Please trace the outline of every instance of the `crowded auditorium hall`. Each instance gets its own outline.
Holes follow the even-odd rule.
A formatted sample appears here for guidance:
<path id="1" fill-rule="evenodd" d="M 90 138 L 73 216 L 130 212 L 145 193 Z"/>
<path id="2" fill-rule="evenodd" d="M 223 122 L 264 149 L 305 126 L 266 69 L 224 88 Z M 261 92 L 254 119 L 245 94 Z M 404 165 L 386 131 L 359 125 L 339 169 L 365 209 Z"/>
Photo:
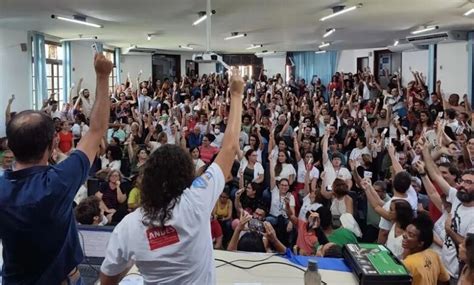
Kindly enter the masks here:
<path id="1" fill-rule="evenodd" d="M 0 115 L 0 285 L 189 285 L 289 285 L 474 285 L 474 0 L 407 0 L 241 1 L 205 0 L 113 1 L 0 0 L 0 107 L 4 115 Z"/>

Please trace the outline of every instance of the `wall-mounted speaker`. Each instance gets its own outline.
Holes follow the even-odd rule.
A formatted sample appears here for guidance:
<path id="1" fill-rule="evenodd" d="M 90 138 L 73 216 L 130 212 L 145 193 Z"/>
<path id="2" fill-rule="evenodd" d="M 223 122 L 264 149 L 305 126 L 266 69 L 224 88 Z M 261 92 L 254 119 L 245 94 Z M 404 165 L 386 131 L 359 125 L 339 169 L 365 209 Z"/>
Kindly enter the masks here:
<path id="1" fill-rule="evenodd" d="M 22 52 L 26 52 L 27 50 L 27 44 L 25 43 L 21 43 L 20 46 Z"/>

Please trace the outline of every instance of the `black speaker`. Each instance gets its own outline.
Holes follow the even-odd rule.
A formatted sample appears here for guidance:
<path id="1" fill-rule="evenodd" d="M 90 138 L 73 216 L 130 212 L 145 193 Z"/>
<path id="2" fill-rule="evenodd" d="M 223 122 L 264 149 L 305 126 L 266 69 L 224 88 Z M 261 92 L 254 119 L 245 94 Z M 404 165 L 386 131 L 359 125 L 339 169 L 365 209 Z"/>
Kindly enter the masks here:
<path id="1" fill-rule="evenodd" d="M 22 43 L 20 44 L 21 50 L 22 52 L 26 52 L 27 50 L 27 44 L 26 43 Z"/>

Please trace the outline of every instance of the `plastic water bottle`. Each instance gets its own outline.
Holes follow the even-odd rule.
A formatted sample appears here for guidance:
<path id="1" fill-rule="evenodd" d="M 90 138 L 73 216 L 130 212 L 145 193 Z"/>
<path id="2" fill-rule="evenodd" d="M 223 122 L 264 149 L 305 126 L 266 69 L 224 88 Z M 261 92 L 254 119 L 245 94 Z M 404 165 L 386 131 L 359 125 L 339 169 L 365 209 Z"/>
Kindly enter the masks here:
<path id="1" fill-rule="evenodd" d="M 307 285 L 321 285 L 321 276 L 318 270 L 317 262 L 314 260 L 309 260 L 308 262 L 308 266 L 306 271 L 304 274 L 304 284 Z"/>

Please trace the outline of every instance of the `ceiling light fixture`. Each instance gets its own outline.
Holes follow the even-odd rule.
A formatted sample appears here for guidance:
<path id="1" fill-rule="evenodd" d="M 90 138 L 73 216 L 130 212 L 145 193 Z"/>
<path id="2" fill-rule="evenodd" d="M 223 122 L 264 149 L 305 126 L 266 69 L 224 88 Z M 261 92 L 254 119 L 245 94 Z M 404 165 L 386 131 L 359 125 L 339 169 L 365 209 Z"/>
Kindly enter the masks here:
<path id="1" fill-rule="evenodd" d="M 72 19 L 70 18 L 59 16 L 52 14 L 51 17 L 52 19 L 56 19 L 73 23 L 84 25 L 97 28 L 103 28 L 103 26 L 98 24 L 87 22 L 86 21 L 86 16 L 74 15 Z"/>
<path id="2" fill-rule="evenodd" d="M 469 10 L 465 13 L 464 12 L 464 16 L 468 16 L 472 14 L 473 12 L 474 14 L 474 8 L 473 8 Z"/>
<path id="3" fill-rule="evenodd" d="M 362 7 L 362 4 L 357 4 L 359 5 L 352 6 L 348 8 L 346 8 L 343 6 L 339 6 L 333 7 L 333 14 L 331 14 L 320 19 L 320 21 L 324 21 L 329 19 L 346 13 L 357 9 Z"/>
<path id="4" fill-rule="evenodd" d="M 239 34 L 238 32 L 233 32 L 232 31 L 231 36 L 225 38 L 224 40 L 230 40 L 239 38 L 244 37 L 248 36 L 247 35 L 246 33 Z"/>
<path id="5" fill-rule="evenodd" d="M 195 26 L 199 24 L 205 20 L 207 19 L 207 15 L 205 11 L 202 11 L 198 12 L 198 14 L 199 18 L 191 25 Z M 216 14 L 216 10 L 212 10 L 211 12 L 211 16 L 212 15 Z"/>
<path id="6" fill-rule="evenodd" d="M 326 30 L 326 32 L 323 36 L 323 38 L 325 38 L 329 36 L 335 32 L 337 30 L 333 28 L 331 29 Z"/>
<path id="7" fill-rule="evenodd" d="M 259 45 L 252 44 L 251 46 L 246 48 L 248 50 L 259 48 L 261 48 L 264 46 L 261 44 L 257 44 Z"/>
<path id="8" fill-rule="evenodd" d="M 151 34 L 147 34 L 147 40 L 150 41 L 153 35 Z"/>
<path id="9" fill-rule="evenodd" d="M 99 38 L 96 36 L 86 37 L 82 37 L 82 35 L 78 35 L 80 36 L 77 38 L 70 38 L 62 39 L 58 40 L 61 42 L 72 41 L 91 41 L 96 40 Z"/>
<path id="10" fill-rule="evenodd" d="M 257 56 L 261 56 L 269 54 L 273 54 L 277 52 L 275 51 L 271 51 L 263 50 L 262 52 L 258 52 L 254 54 Z"/>
<path id="11" fill-rule="evenodd" d="M 327 52 L 326 50 L 318 50 L 320 51 L 315 51 L 315 54 L 323 54 Z"/>
<path id="12" fill-rule="evenodd" d="M 396 40 L 393 45 L 394 46 L 396 46 L 400 43 L 398 42 L 400 41 Z"/>
<path id="13" fill-rule="evenodd" d="M 418 34 L 427 32 L 435 30 L 439 28 L 438 26 L 425 26 L 424 28 L 417 30 L 411 32 L 411 34 Z"/>
<path id="14" fill-rule="evenodd" d="M 320 46 L 319 44 L 319 47 L 320 49 L 330 46 L 330 43 L 326 43 L 322 42 Z"/>
<path id="15" fill-rule="evenodd" d="M 185 45 L 179 45 L 179 48 L 183 49 L 192 50 L 195 48 Z"/>

